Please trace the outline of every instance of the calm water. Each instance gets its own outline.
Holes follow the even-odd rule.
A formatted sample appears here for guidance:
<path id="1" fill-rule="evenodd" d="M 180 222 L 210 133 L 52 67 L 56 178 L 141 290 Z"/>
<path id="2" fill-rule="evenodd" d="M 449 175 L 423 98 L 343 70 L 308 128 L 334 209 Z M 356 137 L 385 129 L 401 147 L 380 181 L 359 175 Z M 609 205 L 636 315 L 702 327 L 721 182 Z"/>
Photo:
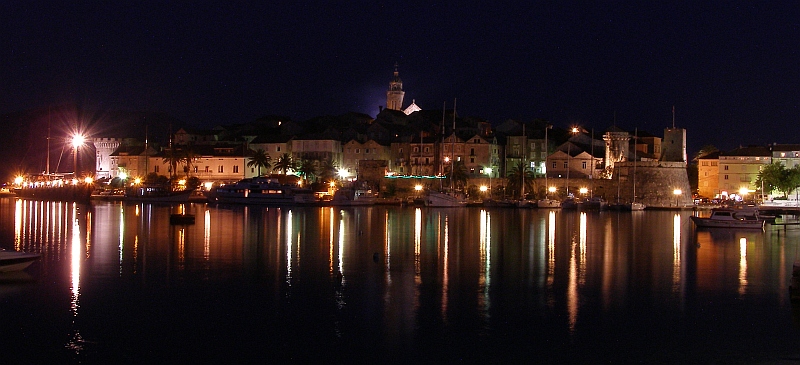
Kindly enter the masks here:
<path id="1" fill-rule="evenodd" d="M 43 253 L 43 258 L 24 272 L 0 275 L 0 344 L 3 363 L 327 362 L 331 363 L 392 362 L 569 362 L 746 363 L 800 359 L 800 325 L 788 295 L 792 263 L 797 259 L 799 228 L 768 228 L 763 232 L 696 231 L 687 212 L 651 211 L 627 213 L 464 208 L 448 209 L 386 207 L 344 208 L 276 208 L 187 204 L 183 207 L 101 202 L 90 206 L 0 199 L 0 247 Z M 197 216 L 195 225 L 170 226 L 169 214 L 183 208 Z"/>

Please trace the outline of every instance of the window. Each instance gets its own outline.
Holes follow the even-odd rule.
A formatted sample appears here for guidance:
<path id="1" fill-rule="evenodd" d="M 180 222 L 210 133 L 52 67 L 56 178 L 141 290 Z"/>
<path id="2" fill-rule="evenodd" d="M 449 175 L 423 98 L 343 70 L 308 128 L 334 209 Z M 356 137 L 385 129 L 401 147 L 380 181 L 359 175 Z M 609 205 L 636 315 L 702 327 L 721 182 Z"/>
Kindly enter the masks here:
<path id="1" fill-rule="evenodd" d="M 403 152 L 403 148 L 399 148 L 398 151 L 401 155 Z"/>
<path id="2" fill-rule="evenodd" d="M 236 165 L 234 166 L 233 167 L 233 173 L 238 173 L 239 171 L 239 167 L 240 166 Z"/>
<path id="3" fill-rule="evenodd" d="M 277 146 L 276 149 L 277 152 L 280 152 L 281 151 L 281 147 L 279 146 Z"/>
<path id="4" fill-rule="evenodd" d="M 555 169 L 556 169 L 556 162 L 554 162 L 556 161 L 552 162 L 552 168 Z"/>
<path id="5" fill-rule="evenodd" d="M 223 173 L 224 171 L 224 166 L 220 165 L 218 167 L 218 173 Z"/>
<path id="6" fill-rule="evenodd" d="M 729 166 L 727 165 L 726 166 L 725 164 L 724 169 L 726 172 L 729 168 Z"/>
<path id="7" fill-rule="evenodd" d="M 474 148 L 471 148 L 470 151 L 470 155 L 475 155 L 475 151 Z"/>
<path id="8" fill-rule="evenodd" d="M 360 154 L 360 150 L 358 147 L 356 150 L 355 148 L 355 153 L 358 154 Z"/>
<path id="9" fill-rule="evenodd" d="M 159 166 L 155 166 L 154 168 L 154 172 L 157 173 L 159 173 Z"/>
<path id="10" fill-rule="evenodd" d="M 587 167 L 587 163 L 588 162 L 584 161 L 582 163 L 582 169 L 584 169 L 584 171 Z"/>
<path id="11" fill-rule="evenodd" d="M 413 150 L 413 152 L 417 153 L 418 151 L 419 153 L 419 147 L 414 147 Z"/>
<path id="12" fill-rule="evenodd" d="M 564 164 L 564 169 L 567 169 L 568 167 L 568 162 L 565 161 Z"/>
<path id="13" fill-rule="evenodd" d="M 193 167 L 193 172 L 196 174 L 198 171 L 198 167 L 196 166 Z"/>
<path id="14" fill-rule="evenodd" d="M 470 157 L 470 163 L 475 163 L 475 157 Z"/>
<path id="15" fill-rule="evenodd" d="M 424 150 L 425 153 L 428 153 L 429 151 L 429 147 L 425 147 Z"/>
<path id="16" fill-rule="evenodd" d="M 204 172 L 207 173 L 211 172 L 210 171 L 210 167 L 209 166 L 205 166 Z"/>
<path id="17" fill-rule="evenodd" d="M 724 175 L 724 180 L 728 180 L 729 176 L 728 175 Z"/>

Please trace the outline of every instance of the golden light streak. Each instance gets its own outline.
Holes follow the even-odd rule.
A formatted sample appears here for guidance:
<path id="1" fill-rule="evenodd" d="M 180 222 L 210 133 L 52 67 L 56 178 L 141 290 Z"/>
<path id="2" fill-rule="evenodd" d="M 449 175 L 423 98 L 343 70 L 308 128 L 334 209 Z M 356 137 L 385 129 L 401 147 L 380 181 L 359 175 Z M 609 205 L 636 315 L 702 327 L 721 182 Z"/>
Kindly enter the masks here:
<path id="1" fill-rule="evenodd" d="M 449 263 L 449 217 L 445 215 L 444 228 L 444 234 L 443 241 L 444 239 L 443 260 L 443 282 L 441 303 L 441 313 L 443 320 L 447 318 L 448 299 L 449 285 L 449 271 L 448 267 Z"/>
<path id="2" fill-rule="evenodd" d="M 339 223 L 339 239 L 338 246 L 339 244 L 338 253 L 338 270 L 339 274 L 343 276 L 343 262 L 344 248 L 345 238 L 344 240 L 345 232 L 345 224 L 344 219 L 342 214 Z M 344 281 L 344 278 L 341 279 Z"/>
<path id="3" fill-rule="evenodd" d="M 681 214 L 675 214 L 673 218 L 673 271 L 672 280 L 673 284 L 672 289 L 676 294 L 680 289 L 681 274 Z"/>
<path id="4" fill-rule="evenodd" d="M 125 223 L 124 214 L 124 206 L 121 206 L 119 210 L 119 218 L 120 222 L 119 231 L 119 242 L 118 246 L 119 254 L 119 273 L 121 277 L 123 270 L 123 262 L 124 240 Z"/>
<path id="5" fill-rule="evenodd" d="M 746 293 L 748 283 L 747 276 L 747 239 L 743 237 L 739 241 L 740 251 L 739 274 L 739 287 L 738 291 L 741 296 Z"/>
<path id="6" fill-rule="evenodd" d="M 15 200 L 15 215 L 14 238 L 14 246 L 17 251 L 21 250 L 22 244 L 23 234 L 22 227 L 23 217 L 22 200 Z"/>
<path id="7" fill-rule="evenodd" d="M 203 240 L 204 253 L 203 251 L 205 261 L 210 259 L 210 241 L 211 231 L 210 233 L 211 223 L 210 210 L 206 209 L 204 213 L 204 242 Z"/>
<path id="8" fill-rule="evenodd" d="M 287 214 L 286 229 L 286 238 L 287 242 L 286 257 L 287 262 L 286 265 L 287 272 L 286 273 L 286 282 L 291 284 L 292 272 L 292 249 L 293 245 L 292 238 L 292 212 L 290 209 Z"/>
<path id="9" fill-rule="evenodd" d="M 555 259 L 555 243 L 556 227 L 555 212 L 551 210 L 548 215 L 548 258 L 547 279 L 547 283 L 548 287 L 552 287 L 554 279 Z"/>

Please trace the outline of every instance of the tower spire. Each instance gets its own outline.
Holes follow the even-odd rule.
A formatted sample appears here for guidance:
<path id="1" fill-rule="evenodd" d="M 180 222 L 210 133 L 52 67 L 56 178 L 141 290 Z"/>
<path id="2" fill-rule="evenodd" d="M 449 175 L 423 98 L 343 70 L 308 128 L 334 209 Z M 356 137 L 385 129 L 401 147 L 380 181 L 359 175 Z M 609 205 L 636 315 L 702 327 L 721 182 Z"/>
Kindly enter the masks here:
<path id="1" fill-rule="evenodd" d="M 402 81 L 399 76 L 398 67 L 399 67 L 397 62 L 395 62 L 394 69 L 393 78 L 389 85 L 389 89 L 387 92 L 387 99 L 386 108 L 401 111 L 402 109 L 404 94 L 403 88 Z"/>

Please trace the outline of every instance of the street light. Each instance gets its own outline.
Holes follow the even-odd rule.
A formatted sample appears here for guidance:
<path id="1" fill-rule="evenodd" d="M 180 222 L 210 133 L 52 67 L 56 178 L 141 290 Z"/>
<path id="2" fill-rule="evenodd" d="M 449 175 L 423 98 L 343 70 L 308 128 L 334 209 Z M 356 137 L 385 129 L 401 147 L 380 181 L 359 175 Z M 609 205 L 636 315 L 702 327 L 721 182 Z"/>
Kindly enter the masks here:
<path id="1" fill-rule="evenodd" d="M 492 198 L 492 189 L 491 180 L 492 176 L 491 175 L 493 171 L 491 167 L 488 167 L 484 169 L 484 172 L 489 175 L 489 193 L 490 193 L 489 197 Z"/>
<path id="2" fill-rule="evenodd" d="M 676 207 L 680 206 L 679 205 L 679 197 L 682 193 L 682 190 L 680 189 L 675 189 L 673 192 L 674 196 L 675 194 L 676 202 Z"/>
<path id="3" fill-rule="evenodd" d="M 569 139 L 567 140 L 568 146 L 567 171 L 566 178 L 566 186 L 565 190 L 567 199 L 569 196 L 569 178 L 571 167 L 571 143 Z M 573 136 L 580 132 L 580 129 L 576 127 L 572 127 L 570 131 L 570 132 Z"/>
<path id="4" fill-rule="evenodd" d="M 73 152 L 73 162 L 74 176 L 77 177 L 78 175 L 78 148 L 84 144 L 86 139 L 83 135 L 79 134 L 75 134 L 72 138 Z"/>

